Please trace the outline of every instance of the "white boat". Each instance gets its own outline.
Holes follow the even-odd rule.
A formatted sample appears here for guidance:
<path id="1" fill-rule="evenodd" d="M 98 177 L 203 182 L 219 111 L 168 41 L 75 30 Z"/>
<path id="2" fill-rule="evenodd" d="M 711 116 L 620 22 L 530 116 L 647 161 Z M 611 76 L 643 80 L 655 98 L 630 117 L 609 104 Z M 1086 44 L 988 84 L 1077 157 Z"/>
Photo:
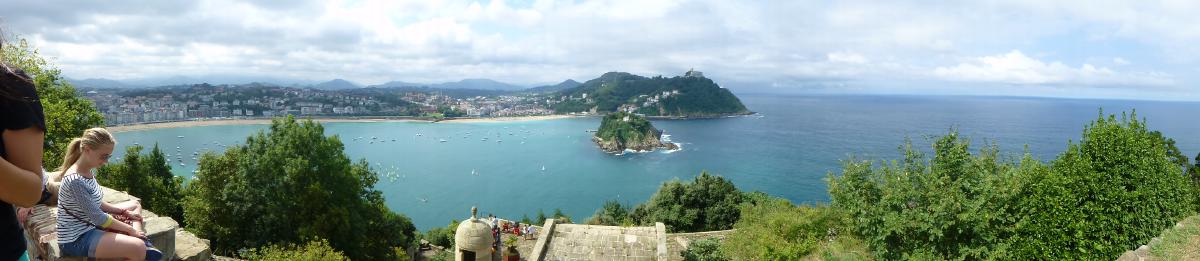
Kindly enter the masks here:
<path id="1" fill-rule="evenodd" d="M 541 169 L 541 171 L 545 171 L 546 169 L 544 165 L 543 165 Z"/>
<path id="2" fill-rule="evenodd" d="M 176 137 L 178 138 L 184 138 L 185 136 L 180 135 L 178 136 Z"/>
<path id="3" fill-rule="evenodd" d="M 447 140 L 443 139 L 439 139 L 439 142 L 447 142 Z"/>
<path id="4" fill-rule="evenodd" d="M 478 174 L 475 169 L 472 169 L 471 174 L 471 175 L 475 175 L 477 176 Z"/>
<path id="5" fill-rule="evenodd" d="M 417 136 L 422 136 L 422 134 L 418 133 L 414 134 Z"/>

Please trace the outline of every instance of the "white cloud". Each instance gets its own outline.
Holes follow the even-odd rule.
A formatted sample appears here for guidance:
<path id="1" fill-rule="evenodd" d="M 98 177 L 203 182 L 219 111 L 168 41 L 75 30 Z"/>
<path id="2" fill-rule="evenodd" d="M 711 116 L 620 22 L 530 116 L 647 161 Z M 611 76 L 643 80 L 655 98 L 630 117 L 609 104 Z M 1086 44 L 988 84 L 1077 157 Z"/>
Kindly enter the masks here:
<path id="1" fill-rule="evenodd" d="M 867 58 L 866 58 L 860 54 L 851 52 L 833 52 L 826 55 L 827 59 L 832 62 L 844 63 L 859 64 L 864 64 L 868 62 Z"/>
<path id="2" fill-rule="evenodd" d="M 1170 75 L 1159 72 L 1140 73 L 1136 72 L 1117 72 L 1105 67 L 1099 67 L 1089 64 L 1084 64 L 1077 68 L 1072 67 L 1057 61 L 1045 62 L 1027 56 L 1017 49 L 1004 54 L 974 58 L 970 61 L 949 67 L 937 67 L 931 72 L 935 76 L 950 80 L 1005 83 L 1010 84 L 1111 86 L 1127 85 L 1140 86 L 1153 86 L 1172 85 L 1173 81 Z"/>
<path id="3" fill-rule="evenodd" d="M 837 87 L 848 81 L 890 82 L 947 80 L 965 90 L 960 81 L 980 81 L 1030 85 L 1135 86 L 1194 85 L 1200 78 L 1182 68 L 1195 68 L 1200 61 L 1200 31 L 1199 1 L 1132 2 L 1113 0 L 1036 0 L 948 2 L 847 0 L 843 1 L 782 1 L 752 2 L 705 0 L 640 1 L 636 0 L 532 1 L 402 0 L 243 2 L 224 0 L 202 0 L 190 2 L 151 1 L 122 5 L 82 2 L 68 7 L 28 0 L 4 4 L 0 16 L 10 30 L 31 39 L 71 77 L 128 78 L 234 73 L 322 80 L 339 77 L 370 85 L 392 80 L 431 82 L 482 77 L 523 84 L 557 82 L 567 78 L 586 80 L 608 71 L 625 71 L 646 75 L 675 75 L 694 67 L 721 82 L 741 82 L 748 86 L 789 83 L 796 89 L 814 83 Z M 1019 52 L 963 59 L 964 54 L 991 54 L 1018 49 L 1035 56 Z M 1077 48 L 1094 43 L 1097 48 Z"/>

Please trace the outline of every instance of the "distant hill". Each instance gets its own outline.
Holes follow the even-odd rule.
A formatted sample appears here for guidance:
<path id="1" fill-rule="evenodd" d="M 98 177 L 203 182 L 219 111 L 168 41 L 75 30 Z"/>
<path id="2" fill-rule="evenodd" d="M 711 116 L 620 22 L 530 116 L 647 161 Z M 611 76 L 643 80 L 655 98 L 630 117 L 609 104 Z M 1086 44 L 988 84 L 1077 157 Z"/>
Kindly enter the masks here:
<path id="1" fill-rule="evenodd" d="M 338 90 L 353 89 L 360 88 L 361 86 L 352 82 L 342 79 L 336 79 L 316 84 L 311 87 L 323 90 Z"/>
<path id="2" fill-rule="evenodd" d="M 568 79 L 560 83 L 553 85 L 541 86 L 530 88 L 523 91 L 533 93 L 538 93 L 555 92 L 572 88 L 576 87 L 583 84 L 572 79 Z"/>
<path id="3" fill-rule="evenodd" d="M 619 111 L 630 111 L 649 116 L 656 116 L 690 118 L 717 117 L 731 115 L 742 115 L 751 113 L 734 94 L 727 89 L 720 87 L 710 79 L 706 78 L 699 72 L 688 71 L 687 75 L 668 78 L 660 76 L 649 78 L 622 72 L 610 72 L 572 88 L 560 91 L 557 95 L 570 97 L 565 101 L 557 104 L 553 107 L 557 113 L 593 111 L 600 113 L 607 113 Z"/>
<path id="4" fill-rule="evenodd" d="M 397 81 L 391 81 L 381 84 L 368 86 L 366 87 L 383 88 L 388 88 L 409 87 L 415 87 L 428 86 L 428 84 L 413 83 L 409 82 Z"/>
<path id="5" fill-rule="evenodd" d="M 119 81 L 108 79 L 96 78 L 92 78 L 80 80 L 71 79 L 67 78 L 68 82 L 70 82 L 73 86 L 83 88 L 127 88 L 134 87 Z"/>
<path id="6" fill-rule="evenodd" d="M 432 89 L 469 89 L 473 90 L 504 91 L 515 91 L 524 90 L 526 87 L 501 82 L 489 79 L 464 79 L 459 81 L 430 84 L 422 83 L 416 83 L 400 81 L 391 81 L 383 84 L 367 86 L 367 87 L 382 88 L 422 87 L 426 87 Z"/>
<path id="7" fill-rule="evenodd" d="M 455 82 L 449 82 L 430 85 L 428 87 L 444 89 L 467 89 L 490 90 L 494 90 L 515 91 L 525 89 L 525 87 L 520 86 L 496 81 L 488 79 L 466 79 Z"/>
<path id="8" fill-rule="evenodd" d="M 266 77 L 234 75 L 211 75 L 191 77 L 190 76 L 176 76 L 124 79 L 119 80 L 99 78 L 92 78 L 81 80 L 67 78 L 75 87 L 92 88 L 147 88 L 165 86 L 175 86 L 199 84 L 207 83 L 216 85 L 223 84 L 239 85 L 250 83 L 261 83 L 282 86 L 305 86 L 315 84 L 311 81 Z"/>

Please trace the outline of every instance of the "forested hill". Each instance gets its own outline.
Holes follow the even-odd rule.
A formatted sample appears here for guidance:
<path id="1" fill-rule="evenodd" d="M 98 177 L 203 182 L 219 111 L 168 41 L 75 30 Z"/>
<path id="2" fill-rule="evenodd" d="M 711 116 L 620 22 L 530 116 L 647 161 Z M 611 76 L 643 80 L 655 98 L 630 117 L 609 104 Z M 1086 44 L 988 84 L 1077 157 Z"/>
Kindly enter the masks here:
<path id="1" fill-rule="evenodd" d="M 622 72 L 610 72 L 584 83 L 577 87 L 564 90 L 556 94 L 565 101 L 554 105 L 555 113 L 590 112 L 604 113 L 620 111 L 629 111 L 649 116 L 660 116 L 689 118 L 716 117 L 732 115 L 742 115 L 751 113 L 729 89 L 722 88 L 710 79 L 706 78 L 699 72 L 689 71 L 686 75 L 668 78 L 659 76 L 649 78 Z"/>

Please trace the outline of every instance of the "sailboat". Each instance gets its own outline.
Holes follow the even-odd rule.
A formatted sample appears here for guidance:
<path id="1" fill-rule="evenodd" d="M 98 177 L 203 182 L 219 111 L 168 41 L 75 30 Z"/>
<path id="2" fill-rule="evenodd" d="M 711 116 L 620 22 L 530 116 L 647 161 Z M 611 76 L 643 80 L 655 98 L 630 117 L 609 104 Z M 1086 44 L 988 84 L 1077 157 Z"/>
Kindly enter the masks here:
<path id="1" fill-rule="evenodd" d="M 477 176 L 478 174 L 475 169 L 472 169 L 471 174 L 471 175 L 475 175 Z"/>
<path id="2" fill-rule="evenodd" d="M 542 165 L 541 171 L 545 171 L 546 169 L 544 165 Z"/>

